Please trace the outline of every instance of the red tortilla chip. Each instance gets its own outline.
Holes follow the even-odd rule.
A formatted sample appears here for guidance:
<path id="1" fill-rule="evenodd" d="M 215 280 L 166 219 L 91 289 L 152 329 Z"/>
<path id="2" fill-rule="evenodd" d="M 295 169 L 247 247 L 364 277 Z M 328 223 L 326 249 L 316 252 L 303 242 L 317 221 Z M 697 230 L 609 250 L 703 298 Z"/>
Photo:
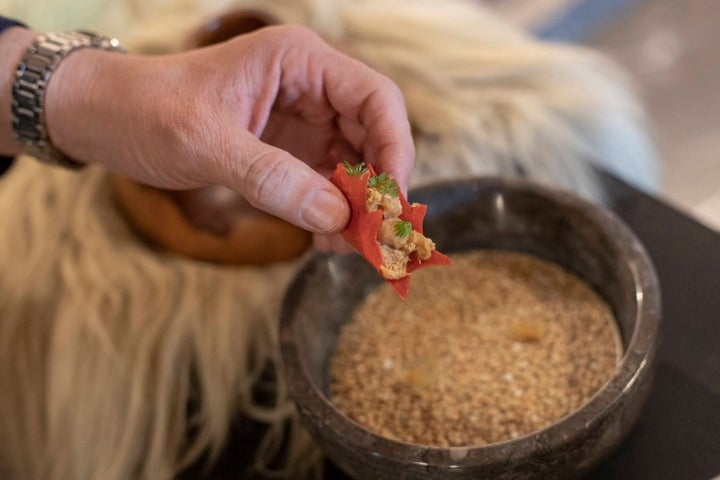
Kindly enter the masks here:
<path id="1" fill-rule="evenodd" d="M 369 164 L 366 172 L 361 175 L 352 175 L 348 174 L 343 164 L 338 164 L 330 180 L 341 190 L 346 197 L 351 209 L 351 217 L 348 226 L 341 234 L 379 273 L 382 262 L 382 254 L 377 238 L 378 233 L 383 217 L 382 210 L 367 212 L 366 207 L 366 200 L 367 184 L 370 177 L 376 174 Z M 450 258 L 434 249 L 431 255 L 427 260 L 420 260 L 415 252 L 411 254 L 406 269 L 408 274 L 397 280 L 384 279 L 391 285 L 401 298 L 406 299 L 409 293 L 410 273 L 419 268 L 431 265 L 450 265 Z M 421 233 L 423 232 L 423 222 L 427 207 L 420 204 L 410 205 L 401 192 L 400 197 L 403 210 L 399 218 L 411 222 L 413 229 Z"/>

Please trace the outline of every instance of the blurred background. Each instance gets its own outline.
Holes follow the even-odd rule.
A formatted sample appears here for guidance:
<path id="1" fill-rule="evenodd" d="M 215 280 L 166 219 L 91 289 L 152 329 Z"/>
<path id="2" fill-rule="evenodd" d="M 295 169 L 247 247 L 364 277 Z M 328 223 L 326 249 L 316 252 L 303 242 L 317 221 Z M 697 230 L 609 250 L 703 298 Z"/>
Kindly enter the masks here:
<path id="1" fill-rule="evenodd" d="M 647 110 L 651 133 L 658 147 L 661 166 L 661 183 L 659 195 L 676 207 L 692 215 L 709 227 L 720 231 L 720 64 L 720 0 L 475 0 L 491 7 L 507 20 L 532 32 L 543 39 L 583 44 L 600 50 L 615 60 L 628 71 Z M 121 15 L 117 8 L 122 2 L 106 0 L 0 0 L 0 11 L 33 18 L 32 25 L 41 30 L 72 22 L 81 24 L 92 19 L 113 19 Z M 160 11 L 170 15 L 180 7 L 192 4 L 195 0 L 154 0 Z M 218 9 L 231 8 L 237 0 L 212 0 Z M 136 0 L 127 0 L 131 11 L 142 4 Z M 153 24 L 155 28 L 162 30 L 162 24 Z M 114 34 L 111 30 L 100 29 L 105 33 Z"/>
<path id="2" fill-rule="evenodd" d="M 662 182 L 659 194 L 672 205 L 694 216 L 709 227 L 720 232 L 720 1 L 714 0 L 485 0 L 506 18 L 527 28 L 546 39 L 575 42 L 599 49 L 621 64 L 630 74 L 647 109 L 651 132 L 658 147 L 661 165 Z"/>

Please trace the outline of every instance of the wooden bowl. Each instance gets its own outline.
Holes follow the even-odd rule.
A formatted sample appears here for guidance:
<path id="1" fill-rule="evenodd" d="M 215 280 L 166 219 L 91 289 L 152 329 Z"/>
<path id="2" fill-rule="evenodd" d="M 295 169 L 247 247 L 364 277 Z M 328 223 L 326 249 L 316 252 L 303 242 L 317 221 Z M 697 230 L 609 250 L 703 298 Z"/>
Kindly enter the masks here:
<path id="1" fill-rule="evenodd" d="M 311 243 L 311 234 L 278 218 L 253 208 L 243 198 L 225 187 L 211 187 L 190 191 L 172 192 L 143 185 L 121 176 L 114 176 L 112 180 L 113 189 L 120 208 L 137 232 L 154 245 L 163 249 L 203 261 L 237 264 L 250 264 L 259 265 L 290 260 L 302 254 Z"/>

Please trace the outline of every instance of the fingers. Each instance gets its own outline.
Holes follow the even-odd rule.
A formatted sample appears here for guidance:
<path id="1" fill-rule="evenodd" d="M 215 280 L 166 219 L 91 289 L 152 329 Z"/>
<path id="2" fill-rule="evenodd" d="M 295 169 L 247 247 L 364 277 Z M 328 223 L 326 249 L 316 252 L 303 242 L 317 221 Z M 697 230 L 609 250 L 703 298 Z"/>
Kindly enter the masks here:
<path id="1" fill-rule="evenodd" d="M 415 155 L 411 132 L 403 97 L 398 87 L 388 78 L 373 70 L 365 64 L 335 50 L 308 29 L 285 26 L 283 44 L 288 46 L 282 61 L 282 74 L 279 97 L 283 102 L 302 103 L 306 114 L 315 119 L 320 111 L 325 116 L 328 109 L 337 114 L 338 126 L 348 142 L 363 154 L 363 160 L 393 175 L 405 191 L 412 169 Z M 288 35 L 293 38 L 293 42 L 287 42 Z"/>
<path id="2" fill-rule="evenodd" d="M 341 163 L 346 162 L 350 164 L 357 164 L 363 161 L 362 156 L 347 142 L 341 139 L 336 139 L 330 143 L 329 147 L 328 156 L 330 161 L 327 166 L 327 176 L 330 176 L 334 170 L 337 163 Z"/>
<path id="3" fill-rule="evenodd" d="M 349 219 L 349 207 L 344 196 L 332 183 L 307 165 L 285 151 L 265 144 L 247 132 L 236 136 L 237 140 L 231 143 L 233 147 L 219 168 L 220 183 L 238 191 L 255 207 L 277 216 L 306 230 L 317 233 L 328 234 L 340 231 L 345 227 Z"/>
<path id="4" fill-rule="evenodd" d="M 361 63 L 334 51 L 325 59 L 323 80 L 328 101 L 344 120 L 338 124 L 349 143 L 359 147 L 361 142 L 365 160 L 375 165 L 379 171 L 386 171 L 394 176 L 405 192 L 413 168 L 415 152 L 403 97 L 399 89 L 393 82 Z M 363 127 L 360 131 L 357 126 Z"/>
<path id="5" fill-rule="evenodd" d="M 367 134 L 364 127 L 358 123 L 348 119 L 349 118 L 338 117 L 337 124 L 339 129 L 345 139 L 352 147 L 357 152 L 362 151 L 364 145 L 367 138 Z"/>
<path id="6" fill-rule="evenodd" d="M 338 232 L 345 227 L 349 219 L 349 207 L 342 193 L 318 171 L 335 161 L 349 160 L 356 164 L 361 159 L 394 176 L 402 190 L 406 192 L 415 154 L 407 113 L 401 92 L 393 82 L 361 63 L 334 50 L 309 31 L 295 27 L 277 27 L 247 38 L 250 45 L 260 51 L 278 53 L 258 56 L 256 68 L 244 69 L 258 76 L 258 72 L 270 72 L 273 82 L 243 83 L 241 99 L 253 99 L 251 118 L 264 118 L 282 113 L 285 127 L 301 119 L 306 128 L 301 136 L 296 128 L 268 132 L 265 136 L 281 149 L 262 142 L 255 136 L 264 134 L 251 126 L 255 124 L 273 126 L 271 121 L 248 121 L 213 136 L 212 154 L 220 157 L 210 179 L 239 191 L 252 205 L 310 231 L 326 235 Z M 219 118 L 232 119 L 224 124 L 231 125 L 238 112 L 228 112 L 221 104 Z M 336 136 L 317 137 L 306 133 L 330 129 Z M 242 92 L 251 84 L 250 93 Z M 318 145 L 325 147 L 319 153 Z"/>

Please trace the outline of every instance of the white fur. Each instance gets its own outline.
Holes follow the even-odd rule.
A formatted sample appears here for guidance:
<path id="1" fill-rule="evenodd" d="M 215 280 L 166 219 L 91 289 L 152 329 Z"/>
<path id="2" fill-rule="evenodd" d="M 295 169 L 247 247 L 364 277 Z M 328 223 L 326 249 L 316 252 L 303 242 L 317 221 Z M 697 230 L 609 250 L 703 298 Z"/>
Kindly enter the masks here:
<path id="1" fill-rule="evenodd" d="M 476 174 L 522 176 L 575 191 L 600 201 L 602 193 L 593 174 L 587 167 L 588 162 L 605 167 L 638 186 L 652 190 L 657 182 L 653 148 L 645 132 L 642 111 L 622 73 L 604 57 L 586 49 L 540 42 L 500 20 L 475 2 L 422 0 L 312 0 L 296 1 L 267 0 L 241 3 L 268 10 L 284 21 L 307 24 L 326 38 L 364 60 L 399 84 L 405 95 L 411 121 L 416 129 L 417 163 L 413 184 Z"/>
<path id="2" fill-rule="evenodd" d="M 76 7 L 79 12 L 94 12 L 94 16 L 75 15 L 92 26 L 119 36 L 134 50 L 173 51 L 182 48 L 188 32 L 229 8 L 251 8 L 267 12 L 286 23 L 299 23 L 311 27 L 328 40 L 387 74 L 403 88 L 412 124 L 416 127 L 417 163 L 413 184 L 473 174 L 519 175 L 572 190 L 599 201 L 603 195 L 586 163 L 598 164 L 641 188 L 652 190 L 659 183 L 654 151 L 646 132 L 642 110 L 623 73 L 605 57 L 586 49 L 540 42 L 502 20 L 475 1 L 465 0 L 178 0 L 125 1 L 81 0 Z M 10 12 L 47 27 L 76 28 L 58 5 L 67 6 L 67 0 L 40 0 L 44 8 L 30 8 L 26 1 L 0 0 Z"/>

